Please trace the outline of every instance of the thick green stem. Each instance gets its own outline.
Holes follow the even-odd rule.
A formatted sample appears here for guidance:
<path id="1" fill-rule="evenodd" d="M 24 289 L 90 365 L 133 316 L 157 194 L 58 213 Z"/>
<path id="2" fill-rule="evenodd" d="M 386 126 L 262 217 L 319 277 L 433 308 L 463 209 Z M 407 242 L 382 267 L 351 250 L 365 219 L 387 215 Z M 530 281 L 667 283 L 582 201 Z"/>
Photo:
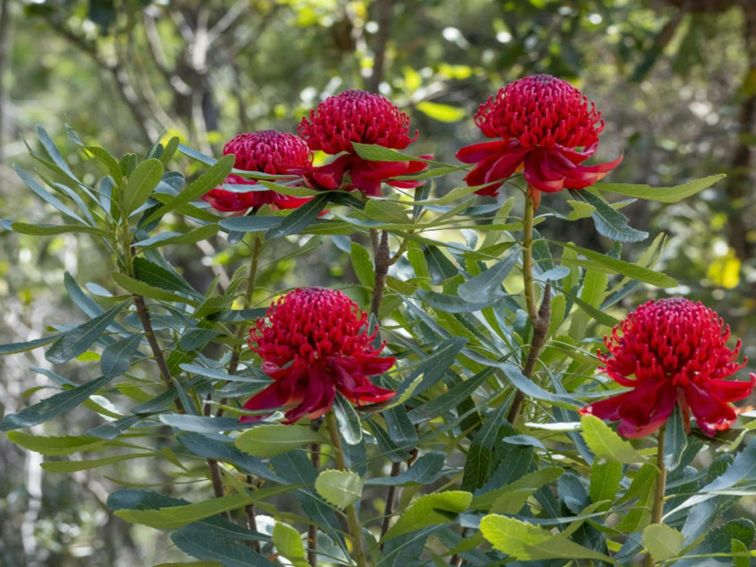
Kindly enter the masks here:
<path id="1" fill-rule="evenodd" d="M 533 260 L 532 256 L 533 238 L 534 210 L 534 204 L 529 191 L 525 195 L 525 212 L 523 220 L 523 274 L 524 290 L 528 314 L 532 322 L 536 321 L 538 317 L 535 294 L 535 287 L 533 277 Z"/>
<path id="2" fill-rule="evenodd" d="M 651 520 L 651 524 L 661 524 L 663 515 L 664 499 L 666 488 L 666 479 L 667 473 L 664 461 L 665 439 L 665 425 L 662 425 L 657 434 L 657 453 L 656 458 L 657 474 Z M 644 567 L 651 567 L 655 564 L 652 557 L 649 552 L 644 559 Z"/>
<path id="3" fill-rule="evenodd" d="M 358 567 L 370 567 L 365 550 L 359 519 L 355 505 L 352 503 L 347 506 L 345 510 L 347 520 L 348 534 L 352 544 L 353 553 L 353 557 Z M 348 470 L 335 416 L 333 412 L 329 412 L 326 418 L 326 421 L 330 436 L 334 459 L 338 468 L 345 471 Z"/>

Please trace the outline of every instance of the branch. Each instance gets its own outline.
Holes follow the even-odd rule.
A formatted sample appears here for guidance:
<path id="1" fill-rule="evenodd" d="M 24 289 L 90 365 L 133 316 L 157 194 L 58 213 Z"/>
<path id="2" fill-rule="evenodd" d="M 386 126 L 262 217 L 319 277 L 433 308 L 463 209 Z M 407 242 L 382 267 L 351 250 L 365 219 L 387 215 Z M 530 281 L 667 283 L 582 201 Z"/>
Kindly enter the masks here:
<path id="1" fill-rule="evenodd" d="M 167 57 L 164 50 L 155 19 L 149 14 L 146 11 L 143 18 L 145 35 L 147 41 L 147 45 L 156 68 L 163 76 L 171 88 L 178 94 L 182 96 L 189 96 L 191 93 L 191 87 L 169 66 Z"/>
<path id="2" fill-rule="evenodd" d="M 211 45 L 222 35 L 230 29 L 245 12 L 247 12 L 249 1 L 247 0 L 240 0 L 230 8 L 216 23 L 207 33 L 208 41 Z"/>
<path id="3" fill-rule="evenodd" d="M 375 36 L 375 42 L 372 74 L 366 81 L 367 89 L 374 92 L 378 92 L 379 87 L 384 77 L 387 46 L 390 35 L 390 30 L 393 8 L 393 0 L 375 0 L 375 18 L 378 25 L 379 26 Z"/>

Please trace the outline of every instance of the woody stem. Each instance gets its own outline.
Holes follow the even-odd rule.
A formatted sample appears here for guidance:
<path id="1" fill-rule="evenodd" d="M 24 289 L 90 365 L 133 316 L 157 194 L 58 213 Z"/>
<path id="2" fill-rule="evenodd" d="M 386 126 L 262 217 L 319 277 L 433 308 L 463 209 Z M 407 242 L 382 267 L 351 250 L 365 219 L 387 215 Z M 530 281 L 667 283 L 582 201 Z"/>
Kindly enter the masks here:
<path id="1" fill-rule="evenodd" d="M 523 220 L 523 280 L 527 311 L 533 328 L 531 342 L 527 358 L 523 366 L 523 373 L 527 378 L 532 378 L 536 363 L 546 341 L 550 316 L 550 285 L 547 283 L 544 289 L 541 306 L 537 308 L 535 286 L 533 275 L 533 231 L 535 204 L 530 190 L 525 192 L 525 212 Z M 510 423 L 514 425 L 522 409 L 525 397 L 522 391 L 517 389 L 507 418 Z"/>
<path id="2" fill-rule="evenodd" d="M 381 232 L 379 241 L 376 237 L 377 246 L 374 249 L 375 253 L 374 260 L 375 278 L 370 311 L 377 319 L 383 296 L 387 276 L 391 258 L 390 258 L 388 242 L 388 234 L 385 230 Z"/>
<path id="3" fill-rule="evenodd" d="M 358 567 L 370 567 L 365 551 L 358 514 L 353 502 L 346 507 L 345 511 L 347 520 L 348 534 L 352 544 L 353 552 L 353 557 Z M 330 437 L 333 450 L 333 455 L 338 469 L 345 471 L 348 470 L 334 412 L 329 412 L 326 418 L 326 422 Z"/>

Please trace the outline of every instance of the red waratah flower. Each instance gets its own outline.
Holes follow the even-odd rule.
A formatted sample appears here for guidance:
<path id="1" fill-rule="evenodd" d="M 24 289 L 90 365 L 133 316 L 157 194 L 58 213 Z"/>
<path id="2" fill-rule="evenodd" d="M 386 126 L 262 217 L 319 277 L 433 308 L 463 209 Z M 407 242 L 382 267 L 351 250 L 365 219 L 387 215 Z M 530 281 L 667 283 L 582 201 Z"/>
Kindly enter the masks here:
<path id="1" fill-rule="evenodd" d="M 476 193 L 483 195 L 494 195 L 506 179 L 521 169 L 536 202 L 541 192 L 558 192 L 565 188 L 580 189 L 594 184 L 622 161 L 622 156 L 611 162 L 588 166 L 580 165 L 596 152 L 604 123 L 595 107 L 580 91 L 568 83 L 548 75 L 533 75 L 512 82 L 480 106 L 474 118 L 475 123 L 487 138 L 499 138 L 495 141 L 473 144 L 457 151 L 457 158 L 462 162 L 477 165 L 465 178 L 469 186 L 483 186 Z"/>
<path id="2" fill-rule="evenodd" d="M 618 432 L 626 438 L 642 437 L 656 431 L 672 415 L 676 402 L 681 407 L 687 428 L 691 411 L 700 429 L 708 436 L 714 436 L 716 431 L 728 429 L 736 417 L 736 410 L 728 403 L 748 397 L 756 383 L 756 375 L 751 373 L 749 381 L 725 381 L 746 364 L 736 362 L 741 346 L 740 340 L 732 351 L 725 345 L 731 332 L 717 313 L 700 303 L 681 298 L 645 302 L 612 330 L 612 335 L 604 340 L 609 352 L 598 356 L 605 366 L 601 369 L 619 384 L 633 389 L 582 408 L 581 413 L 591 414 L 606 420 L 619 421 Z"/>
<path id="3" fill-rule="evenodd" d="M 246 402 L 243 408 L 253 411 L 272 410 L 286 408 L 284 423 L 292 423 L 306 416 L 313 420 L 331 409 L 337 391 L 358 407 L 387 401 L 394 396 L 395 392 L 374 385 L 369 378 L 387 371 L 395 362 L 394 357 L 379 357 L 384 345 L 374 346 L 375 333 L 367 332 L 367 315 L 348 297 L 340 291 L 318 288 L 304 288 L 294 290 L 281 298 L 270 307 L 265 318 L 259 320 L 250 331 L 249 345 L 263 360 L 262 370 L 275 381 Z M 242 416 L 241 422 L 253 422 L 262 419 L 263 415 Z"/>
<path id="4" fill-rule="evenodd" d="M 312 150 L 319 150 L 332 155 L 344 153 L 329 164 L 314 168 L 310 177 L 313 185 L 326 189 L 358 189 L 369 196 L 379 196 L 382 181 L 399 189 L 414 189 L 422 182 L 407 180 L 396 180 L 397 177 L 416 174 L 426 169 L 427 163 L 420 161 L 370 161 L 359 158 L 351 143 L 373 144 L 400 150 L 405 148 L 417 139 L 417 133 L 411 138 L 409 124 L 409 117 L 383 96 L 358 90 L 348 90 L 323 101 L 303 119 L 297 130 Z M 432 156 L 420 156 L 427 159 Z"/>
<path id="5" fill-rule="evenodd" d="M 235 156 L 235 168 L 247 171 L 255 171 L 274 175 L 299 174 L 310 169 L 312 161 L 310 152 L 306 143 L 296 135 L 272 130 L 265 130 L 239 134 L 225 144 L 222 154 Z M 270 204 L 279 209 L 290 209 L 299 207 L 311 199 L 288 196 L 270 190 L 260 191 L 238 192 L 218 188 L 210 191 L 203 197 L 214 209 L 225 212 L 237 212 Z M 258 181 L 231 174 L 225 181 L 230 184 L 254 185 Z"/>

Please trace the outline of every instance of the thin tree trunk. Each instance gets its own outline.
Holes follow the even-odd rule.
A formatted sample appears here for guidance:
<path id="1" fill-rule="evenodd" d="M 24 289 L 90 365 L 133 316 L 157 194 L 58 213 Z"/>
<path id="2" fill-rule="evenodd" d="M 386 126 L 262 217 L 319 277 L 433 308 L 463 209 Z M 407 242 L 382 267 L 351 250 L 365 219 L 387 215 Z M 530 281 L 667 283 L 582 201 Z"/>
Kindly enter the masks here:
<path id="1" fill-rule="evenodd" d="M 4 163 L 5 145 L 5 132 L 7 128 L 6 115 L 6 103 L 5 80 L 4 81 L 10 46 L 11 18 L 10 0 L 0 0 L 0 163 Z"/>

